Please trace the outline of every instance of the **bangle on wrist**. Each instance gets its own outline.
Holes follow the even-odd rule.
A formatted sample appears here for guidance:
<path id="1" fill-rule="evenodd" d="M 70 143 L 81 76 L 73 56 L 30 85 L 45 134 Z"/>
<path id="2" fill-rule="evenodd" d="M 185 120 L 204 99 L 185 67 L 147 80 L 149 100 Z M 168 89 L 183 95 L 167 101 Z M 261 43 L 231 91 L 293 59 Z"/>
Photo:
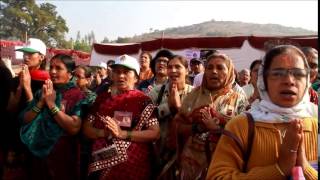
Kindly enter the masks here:
<path id="1" fill-rule="evenodd" d="M 50 113 L 53 117 L 54 116 L 61 110 L 56 106 L 54 106 L 54 107 L 50 109 Z"/>
<path id="2" fill-rule="evenodd" d="M 277 170 L 279 171 L 282 176 L 286 177 L 285 173 L 283 172 L 277 162 L 275 165 Z"/>
<path id="3" fill-rule="evenodd" d="M 133 131 L 129 130 L 128 129 L 127 134 L 126 140 L 129 140 L 129 142 L 132 138 L 132 132 Z"/>
<path id="4" fill-rule="evenodd" d="M 41 109 L 36 105 L 34 106 L 33 106 L 31 110 L 35 113 L 37 114 L 41 112 Z"/>

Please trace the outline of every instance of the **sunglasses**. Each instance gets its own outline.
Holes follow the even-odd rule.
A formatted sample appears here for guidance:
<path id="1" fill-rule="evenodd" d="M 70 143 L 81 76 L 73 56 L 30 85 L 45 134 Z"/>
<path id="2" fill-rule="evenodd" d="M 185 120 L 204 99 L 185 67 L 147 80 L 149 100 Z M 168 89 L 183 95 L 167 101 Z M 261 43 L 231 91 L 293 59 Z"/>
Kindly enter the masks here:
<path id="1" fill-rule="evenodd" d="M 286 77 L 290 74 L 291 75 L 297 80 L 299 80 L 303 78 L 306 78 L 310 71 L 311 70 L 305 69 L 301 69 L 297 68 L 289 69 L 277 68 L 279 69 L 273 69 L 268 71 L 268 75 L 270 78 L 275 80 L 280 78 L 282 79 Z"/>

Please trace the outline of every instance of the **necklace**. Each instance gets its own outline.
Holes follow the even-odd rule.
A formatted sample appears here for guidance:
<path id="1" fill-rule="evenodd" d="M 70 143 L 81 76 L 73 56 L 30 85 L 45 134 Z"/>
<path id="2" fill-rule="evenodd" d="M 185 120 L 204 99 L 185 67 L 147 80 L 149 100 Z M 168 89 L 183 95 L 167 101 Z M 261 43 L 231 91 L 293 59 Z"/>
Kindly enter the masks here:
<path id="1" fill-rule="evenodd" d="M 287 129 L 286 128 L 282 130 L 280 130 L 280 137 L 281 135 L 280 140 L 281 145 L 283 142 L 283 140 L 286 134 Z"/>

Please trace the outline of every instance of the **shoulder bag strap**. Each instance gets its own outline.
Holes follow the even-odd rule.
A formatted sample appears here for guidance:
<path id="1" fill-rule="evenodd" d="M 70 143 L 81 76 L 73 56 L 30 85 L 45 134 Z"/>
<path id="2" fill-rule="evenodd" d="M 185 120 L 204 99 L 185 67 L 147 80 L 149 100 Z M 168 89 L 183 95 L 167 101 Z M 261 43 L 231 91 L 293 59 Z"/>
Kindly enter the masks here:
<path id="1" fill-rule="evenodd" d="M 216 134 L 221 134 L 226 136 L 230 138 L 234 141 L 241 151 L 242 154 L 245 154 L 245 152 L 243 148 L 242 149 L 242 144 L 239 138 L 231 132 L 227 130 L 223 129 L 218 129 L 220 130 L 211 131 L 211 133 Z M 205 144 L 205 150 L 207 161 L 210 164 L 212 153 L 210 150 L 209 143 L 209 139 L 207 136 Z"/>
<path id="2" fill-rule="evenodd" d="M 244 164 L 243 168 L 243 172 L 246 172 L 247 170 L 247 165 L 251 152 L 253 142 L 254 134 L 254 120 L 251 114 L 249 113 L 245 113 L 247 117 L 248 125 L 248 141 L 247 150 L 245 151 L 240 140 L 236 135 L 231 132 L 224 129 L 222 129 L 215 131 L 211 131 L 211 133 L 220 133 L 234 140 L 234 141 L 241 151 L 243 155 Z M 209 142 L 206 142 L 205 145 L 206 145 L 205 149 L 206 151 L 206 155 L 208 163 L 210 163 L 211 155 L 212 154 L 209 149 Z"/>
<path id="3" fill-rule="evenodd" d="M 162 99 L 165 89 L 165 84 L 163 85 L 162 86 L 159 93 L 156 103 L 156 107 L 157 106 L 161 103 Z"/>
<path id="4" fill-rule="evenodd" d="M 245 154 L 244 155 L 244 167 L 243 171 L 246 172 L 247 170 L 247 166 L 250 156 L 252 148 L 254 136 L 255 131 L 254 130 L 254 120 L 251 114 L 247 112 L 244 114 L 246 114 L 248 121 L 248 139 L 247 150 Z"/>

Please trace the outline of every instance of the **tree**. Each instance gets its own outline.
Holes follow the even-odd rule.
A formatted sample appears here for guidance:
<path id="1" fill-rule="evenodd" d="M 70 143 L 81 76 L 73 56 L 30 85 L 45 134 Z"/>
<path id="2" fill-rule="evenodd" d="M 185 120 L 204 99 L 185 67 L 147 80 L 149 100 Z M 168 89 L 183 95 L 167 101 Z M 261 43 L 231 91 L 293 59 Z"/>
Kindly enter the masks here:
<path id="1" fill-rule="evenodd" d="M 126 43 L 130 42 L 131 38 L 127 37 L 118 37 L 116 41 L 115 39 L 115 43 Z"/>
<path id="2" fill-rule="evenodd" d="M 105 38 L 100 42 L 103 43 L 109 43 L 110 41 L 107 37 L 103 37 Z"/>
<path id="3" fill-rule="evenodd" d="M 73 49 L 81 51 L 90 52 L 91 50 L 91 45 L 92 45 L 89 41 L 90 32 L 89 34 L 84 36 L 84 38 L 81 37 L 80 31 L 77 32 L 76 40 L 74 43 L 72 40 L 73 48 Z"/>
<path id="4" fill-rule="evenodd" d="M 34 0 L 2 0 L 0 4 L 1 13 L 0 14 L 0 34 L 1 38 L 20 40 L 22 41 L 25 40 L 25 36 L 38 38 L 42 40 L 50 47 L 63 47 L 68 46 L 68 41 L 65 40 L 65 33 L 68 32 L 68 28 L 64 19 L 58 14 L 56 10 L 56 6 L 49 3 L 44 3 L 39 6 L 36 4 Z"/>
<path id="5" fill-rule="evenodd" d="M 80 42 L 78 41 L 74 42 L 74 47 L 72 47 L 76 50 L 88 52 L 92 51 L 91 50 L 91 45 L 88 44 L 88 42 L 87 44 L 83 38 Z"/>
<path id="6" fill-rule="evenodd" d="M 91 33 L 89 33 L 88 37 L 89 35 L 89 44 L 91 44 L 96 43 L 95 36 L 94 32 L 92 30 Z"/>
<path id="7" fill-rule="evenodd" d="M 74 43 L 72 38 L 71 38 L 67 41 L 68 40 L 64 40 L 65 42 L 63 48 L 69 49 L 73 49 L 73 45 Z"/>
<path id="8" fill-rule="evenodd" d="M 80 41 L 81 39 L 81 35 L 79 30 L 78 33 L 77 31 L 76 41 Z"/>

